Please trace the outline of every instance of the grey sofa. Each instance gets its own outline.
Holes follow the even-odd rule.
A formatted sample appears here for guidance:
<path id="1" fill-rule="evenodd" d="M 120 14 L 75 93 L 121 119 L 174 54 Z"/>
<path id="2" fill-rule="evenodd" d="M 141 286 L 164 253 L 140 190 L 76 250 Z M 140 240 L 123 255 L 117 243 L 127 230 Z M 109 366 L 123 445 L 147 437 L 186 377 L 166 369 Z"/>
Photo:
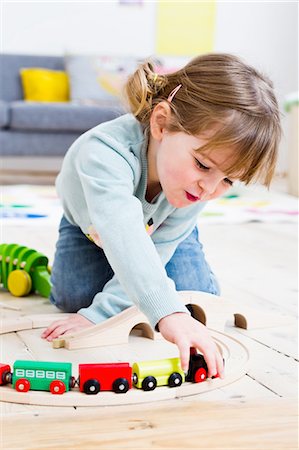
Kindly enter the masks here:
<path id="1" fill-rule="evenodd" d="M 64 103 L 42 103 L 26 102 L 22 100 L 23 94 L 19 72 L 21 68 L 30 67 L 39 67 L 57 70 L 64 70 L 64 62 L 63 57 L 2 54 L 0 58 L 0 155 L 5 157 L 26 156 L 37 156 L 58 157 L 63 156 L 71 144 L 80 134 L 102 122 L 110 120 L 124 113 L 123 107 L 115 104 L 91 105 L 81 105 L 70 102 Z"/>

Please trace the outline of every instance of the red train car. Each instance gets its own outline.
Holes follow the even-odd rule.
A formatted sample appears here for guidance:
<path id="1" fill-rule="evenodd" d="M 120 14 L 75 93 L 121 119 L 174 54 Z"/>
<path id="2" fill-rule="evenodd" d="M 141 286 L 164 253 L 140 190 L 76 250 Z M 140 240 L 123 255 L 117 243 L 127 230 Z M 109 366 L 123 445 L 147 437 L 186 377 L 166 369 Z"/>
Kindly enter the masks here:
<path id="1" fill-rule="evenodd" d="M 129 363 L 102 363 L 100 364 L 79 364 L 79 388 L 81 392 L 92 395 L 96 394 L 101 391 L 113 391 L 116 393 L 126 393 L 132 386 L 132 368 Z"/>
<path id="2" fill-rule="evenodd" d="M 11 373 L 11 369 L 10 365 L 6 364 L 1 364 L 0 362 L 0 385 L 4 385 L 10 383 L 11 383 L 12 379 Z"/>

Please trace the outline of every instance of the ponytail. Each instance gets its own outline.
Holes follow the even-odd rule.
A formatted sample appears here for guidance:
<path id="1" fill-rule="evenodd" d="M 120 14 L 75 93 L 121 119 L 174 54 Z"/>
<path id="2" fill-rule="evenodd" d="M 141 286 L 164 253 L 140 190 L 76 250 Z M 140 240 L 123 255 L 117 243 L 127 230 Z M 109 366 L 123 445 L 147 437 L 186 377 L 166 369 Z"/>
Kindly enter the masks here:
<path id="1" fill-rule="evenodd" d="M 168 83 L 166 76 L 157 74 L 154 70 L 154 64 L 152 61 L 148 60 L 141 64 L 140 64 L 135 72 L 129 77 L 125 87 L 125 96 L 131 112 L 136 118 L 140 122 L 145 125 L 148 125 L 151 113 L 156 103 L 154 99 L 158 97 Z M 161 97 L 160 101 L 164 99 Z"/>

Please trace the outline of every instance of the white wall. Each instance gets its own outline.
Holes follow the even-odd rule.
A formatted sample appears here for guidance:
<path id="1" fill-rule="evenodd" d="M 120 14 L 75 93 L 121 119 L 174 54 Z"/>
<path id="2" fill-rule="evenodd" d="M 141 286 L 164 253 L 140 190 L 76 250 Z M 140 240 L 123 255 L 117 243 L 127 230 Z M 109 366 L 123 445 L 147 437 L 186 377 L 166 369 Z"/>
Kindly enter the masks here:
<path id="1" fill-rule="evenodd" d="M 63 55 L 65 52 L 99 54 L 99 53 L 145 55 L 152 54 L 154 47 L 155 19 L 155 3 L 146 3 L 142 6 L 138 5 L 120 5 L 117 0 L 90 2 L 76 2 L 68 1 L 51 2 L 47 1 L 29 2 L 25 0 L 17 2 L 3 1 L 2 12 L 3 19 L 2 24 L 2 48 L 5 53 L 13 53 Z"/>
<path id="2" fill-rule="evenodd" d="M 1 48 L 4 53 L 18 53 L 60 55 L 66 53 L 101 53 L 143 56 L 155 54 L 156 10 L 156 1 L 145 1 L 143 5 L 120 5 L 117 0 L 92 2 L 52 1 L 41 1 L 29 2 L 25 0 L 16 2 L 2 0 Z M 281 109 L 286 95 L 298 89 L 298 2 L 239 1 L 231 2 L 219 1 L 217 7 L 215 43 L 215 51 L 223 51 L 237 54 L 269 75 L 274 82 Z M 278 171 L 287 170 L 287 117 L 283 121 L 285 137 L 282 141 Z"/>
<path id="3" fill-rule="evenodd" d="M 272 78 L 283 115 L 282 122 L 284 135 L 281 144 L 278 171 L 286 171 L 287 166 L 288 128 L 288 116 L 283 110 L 283 105 L 285 101 L 285 96 L 291 92 L 298 91 L 298 2 L 270 2 L 264 1 L 252 2 L 218 2 L 215 44 L 215 51 L 236 53 L 241 56 L 248 62 Z"/>

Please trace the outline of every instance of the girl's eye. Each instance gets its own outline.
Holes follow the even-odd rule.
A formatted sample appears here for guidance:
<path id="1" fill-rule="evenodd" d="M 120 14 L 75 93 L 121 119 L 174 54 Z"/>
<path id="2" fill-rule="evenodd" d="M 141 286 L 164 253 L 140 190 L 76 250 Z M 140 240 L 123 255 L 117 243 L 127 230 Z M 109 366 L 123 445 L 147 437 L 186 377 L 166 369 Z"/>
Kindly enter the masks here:
<path id="1" fill-rule="evenodd" d="M 226 178 L 225 177 L 224 182 L 230 186 L 233 186 L 233 181 L 229 180 L 231 179 Z"/>
<path id="2" fill-rule="evenodd" d="M 209 170 L 209 167 L 208 167 L 203 164 L 196 158 L 195 157 L 195 162 L 197 166 L 201 169 L 205 170 Z"/>

